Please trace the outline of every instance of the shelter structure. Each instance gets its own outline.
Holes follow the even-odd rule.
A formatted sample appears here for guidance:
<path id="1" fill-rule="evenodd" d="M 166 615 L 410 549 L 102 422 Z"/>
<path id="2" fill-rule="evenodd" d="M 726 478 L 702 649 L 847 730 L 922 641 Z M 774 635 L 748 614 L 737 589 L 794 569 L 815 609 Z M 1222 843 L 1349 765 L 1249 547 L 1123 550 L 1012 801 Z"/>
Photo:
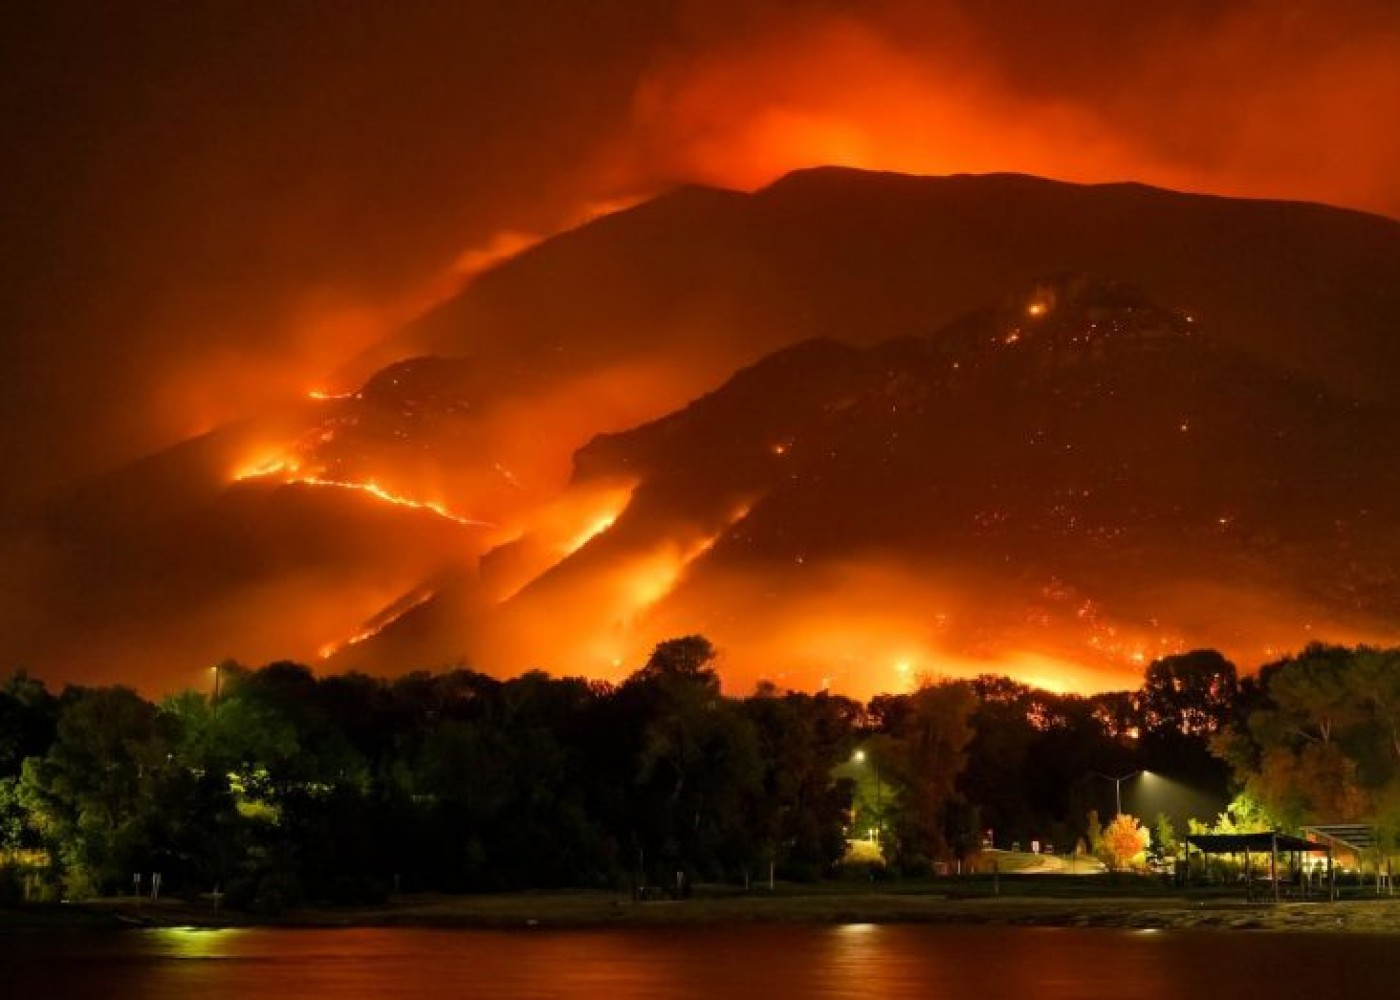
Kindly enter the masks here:
<path id="1" fill-rule="evenodd" d="M 1205 856 L 1208 869 L 1210 855 L 1243 855 L 1245 859 L 1245 882 L 1246 898 L 1252 902 L 1254 896 L 1253 857 L 1267 855 L 1269 859 L 1268 881 L 1271 885 L 1273 900 L 1277 903 L 1281 898 L 1281 882 L 1279 860 L 1280 854 L 1292 856 L 1291 872 L 1301 872 L 1298 857 L 1305 854 L 1326 854 L 1325 885 L 1326 898 L 1336 900 L 1336 885 L 1331 842 L 1317 842 L 1277 831 L 1266 831 L 1253 833 L 1229 834 L 1203 834 L 1191 835 L 1186 838 L 1188 845 L 1197 849 Z M 1300 879 L 1298 885 L 1300 893 L 1306 898 L 1309 889 L 1307 879 Z"/>
<path id="2" fill-rule="evenodd" d="M 1303 827 L 1303 833 L 1310 838 L 1331 845 L 1342 863 L 1350 862 L 1361 875 L 1364 884 L 1365 870 L 1369 866 L 1374 874 L 1376 894 L 1386 892 L 1393 895 L 1393 858 L 1390 852 L 1383 848 L 1374 825 L 1355 823 L 1340 824 L 1324 824 Z"/>

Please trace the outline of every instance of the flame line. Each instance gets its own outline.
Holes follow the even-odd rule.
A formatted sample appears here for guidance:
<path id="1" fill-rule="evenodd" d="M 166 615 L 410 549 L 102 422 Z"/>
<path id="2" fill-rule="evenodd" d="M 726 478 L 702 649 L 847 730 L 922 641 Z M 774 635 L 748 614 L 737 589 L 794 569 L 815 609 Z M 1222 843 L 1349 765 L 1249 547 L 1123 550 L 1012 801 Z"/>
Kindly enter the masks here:
<path id="1" fill-rule="evenodd" d="M 381 612 L 373 618 L 358 631 L 344 640 L 323 644 L 318 651 L 320 658 L 327 659 L 344 650 L 359 644 L 379 634 L 409 613 L 435 597 L 435 591 L 425 590 L 413 596 L 406 605 L 386 618 L 385 612 Z M 406 599 L 400 598 L 399 604 Z"/>
<path id="2" fill-rule="evenodd" d="M 391 493 L 373 481 L 362 483 L 309 476 L 292 478 L 286 481 L 287 485 L 301 485 L 324 486 L 352 490 L 368 494 L 380 500 L 408 508 L 428 511 L 444 518 L 466 526 L 483 527 L 497 527 L 493 522 L 469 518 L 452 512 L 442 503 L 435 501 L 421 501 Z"/>
<path id="3" fill-rule="evenodd" d="M 441 502 L 418 500 L 390 492 L 372 480 L 365 483 L 307 475 L 296 475 L 300 463 L 289 459 L 273 459 L 234 474 L 235 481 L 271 478 L 280 474 L 285 474 L 281 484 L 333 487 L 367 494 L 379 500 L 407 508 L 426 511 L 465 526 L 474 527 L 494 528 L 498 526 L 493 522 L 470 518 L 453 512 Z"/>

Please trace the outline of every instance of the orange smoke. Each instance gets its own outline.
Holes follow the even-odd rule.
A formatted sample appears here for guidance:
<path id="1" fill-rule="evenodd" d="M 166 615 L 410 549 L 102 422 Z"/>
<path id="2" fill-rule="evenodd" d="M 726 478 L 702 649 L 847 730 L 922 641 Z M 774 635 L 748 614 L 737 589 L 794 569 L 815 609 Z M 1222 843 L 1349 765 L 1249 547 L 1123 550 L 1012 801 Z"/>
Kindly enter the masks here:
<path id="1" fill-rule="evenodd" d="M 830 165 L 925 174 L 1016 172 L 1087 182 L 1131 180 L 1214 193 L 1319 200 L 1400 215 L 1400 197 L 1393 180 L 1400 165 L 1400 139 L 1388 125 L 1400 112 L 1400 25 L 1371 18 L 1362 30 L 1331 10 L 1282 11 L 1252 5 L 1227 17 L 1176 23 L 1164 15 L 1149 35 L 1130 41 L 1104 34 L 1055 60 L 1059 39 L 1045 36 L 1036 47 L 1000 25 L 979 24 L 950 4 L 929 4 L 913 15 L 889 2 L 851 15 L 786 18 L 744 37 L 670 55 L 638 89 L 631 131 L 611 167 L 621 177 L 666 175 L 752 190 L 796 168 Z M 1067 22 L 1047 28 L 1082 33 L 1082 27 Z"/>
<path id="2" fill-rule="evenodd" d="M 669 66 L 640 89 L 635 110 L 637 132 L 664 172 L 751 190 L 797 168 L 830 165 L 932 174 L 1018 170 L 1066 178 L 1114 176 L 1128 163 L 1129 155 L 1083 108 L 1011 98 L 982 70 L 967 63 L 902 49 L 873 28 L 849 19 L 813 22 L 797 30 L 748 42 L 682 66 Z"/>

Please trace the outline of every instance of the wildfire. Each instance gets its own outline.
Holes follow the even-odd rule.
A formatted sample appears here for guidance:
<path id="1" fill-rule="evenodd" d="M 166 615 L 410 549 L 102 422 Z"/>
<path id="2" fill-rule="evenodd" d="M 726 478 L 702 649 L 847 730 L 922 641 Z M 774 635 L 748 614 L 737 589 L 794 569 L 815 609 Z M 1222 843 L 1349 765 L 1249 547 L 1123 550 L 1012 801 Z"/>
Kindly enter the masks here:
<path id="1" fill-rule="evenodd" d="M 573 554 L 614 525 L 629 503 L 636 484 L 632 481 L 605 483 L 595 487 L 581 487 L 570 491 L 569 495 L 539 512 L 531 528 L 561 560 Z"/>
<path id="2" fill-rule="evenodd" d="M 300 463 L 295 459 L 281 455 L 271 457 L 262 457 L 234 471 L 232 478 L 236 481 L 273 477 L 279 475 L 294 475 L 300 470 Z"/>
<path id="3" fill-rule="evenodd" d="M 440 502 L 418 500 L 393 493 L 385 489 L 373 480 L 364 483 L 329 479 L 313 476 L 294 478 L 287 480 L 288 485 L 305 485 L 331 487 L 361 492 L 385 502 L 412 509 L 428 511 L 439 516 L 463 525 L 477 527 L 495 527 L 492 522 L 469 518 L 453 512 Z"/>
<path id="4" fill-rule="evenodd" d="M 345 639 L 324 644 L 318 650 L 319 658 L 328 659 L 340 652 L 374 637 L 416 608 L 426 603 L 435 596 L 435 591 L 427 588 L 417 588 L 402 597 L 368 621 L 360 630 Z"/>
<path id="5" fill-rule="evenodd" d="M 732 509 L 718 529 L 680 545 L 669 543 L 640 560 L 627 575 L 626 592 L 627 611 L 625 617 L 635 618 L 669 595 L 691 565 L 710 550 L 728 529 L 748 515 L 752 503 L 744 502 Z"/>
<path id="6" fill-rule="evenodd" d="M 614 525 L 620 513 L 620 509 L 609 512 L 600 516 L 587 525 L 584 529 L 565 543 L 563 547 L 566 556 L 576 552 L 593 539 L 609 529 Z"/>
<path id="7" fill-rule="evenodd" d="M 317 475 L 303 475 L 301 462 L 296 458 L 281 455 L 269 458 L 261 458 L 235 471 L 232 477 L 236 482 L 257 479 L 279 478 L 284 485 L 327 487 L 354 491 L 368 495 L 380 501 L 411 509 L 427 511 L 445 519 L 470 527 L 496 527 L 494 523 L 464 516 L 452 511 L 443 502 L 432 500 L 421 500 L 395 493 L 387 489 L 374 480 L 360 482 L 330 478 Z"/>

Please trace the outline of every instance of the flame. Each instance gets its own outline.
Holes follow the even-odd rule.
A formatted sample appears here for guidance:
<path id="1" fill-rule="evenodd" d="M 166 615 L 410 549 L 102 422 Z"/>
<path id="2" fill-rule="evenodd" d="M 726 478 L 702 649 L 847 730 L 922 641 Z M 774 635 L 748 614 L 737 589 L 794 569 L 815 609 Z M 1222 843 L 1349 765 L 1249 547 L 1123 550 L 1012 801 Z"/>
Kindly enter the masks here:
<path id="1" fill-rule="evenodd" d="M 617 510 L 601 515 L 590 523 L 580 532 L 564 544 L 562 553 L 566 556 L 573 554 L 594 538 L 606 531 L 614 525 L 621 511 L 620 506 Z"/>
<path id="2" fill-rule="evenodd" d="M 328 659 L 340 652 L 374 637 L 415 609 L 431 600 L 436 594 L 435 590 L 424 587 L 413 590 L 370 619 L 361 629 L 345 639 L 324 644 L 318 648 L 318 656 L 322 659 Z"/>
<path id="3" fill-rule="evenodd" d="M 325 487 L 355 491 L 383 502 L 411 509 L 425 511 L 465 526 L 490 528 L 498 526 L 492 522 L 472 518 L 453 512 L 444 503 L 434 500 L 420 500 L 393 492 L 373 480 L 361 482 L 301 474 L 302 463 L 297 459 L 283 455 L 261 457 L 237 469 L 232 476 L 234 481 L 277 478 L 285 485 Z"/>
<path id="4" fill-rule="evenodd" d="M 475 527 L 496 527 L 494 523 L 467 517 L 453 512 L 440 502 L 418 500 L 396 494 L 384 488 L 374 481 L 362 482 L 345 481 L 311 476 L 286 479 L 287 485 L 305 485 L 327 487 L 356 491 L 384 502 L 412 509 L 426 511 L 463 525 Z"/>
<path id="5" fill-rule="evenodd" d="M 300 470 L 300 461 L 285 455 L 279 454 L 271 456 L 261 456 L 236 469 L 232 474 L 232 479 L 236 481 L 294 475 Z"/>
<path id="6" fill-rule="evenodd" d="M 554 555 L 556 563 L 574 554 L 614 525 L 630 502 L 636 485 L 634 480 L 604 482 L 575 488 L 533 515 L 529 528 Z"/>

